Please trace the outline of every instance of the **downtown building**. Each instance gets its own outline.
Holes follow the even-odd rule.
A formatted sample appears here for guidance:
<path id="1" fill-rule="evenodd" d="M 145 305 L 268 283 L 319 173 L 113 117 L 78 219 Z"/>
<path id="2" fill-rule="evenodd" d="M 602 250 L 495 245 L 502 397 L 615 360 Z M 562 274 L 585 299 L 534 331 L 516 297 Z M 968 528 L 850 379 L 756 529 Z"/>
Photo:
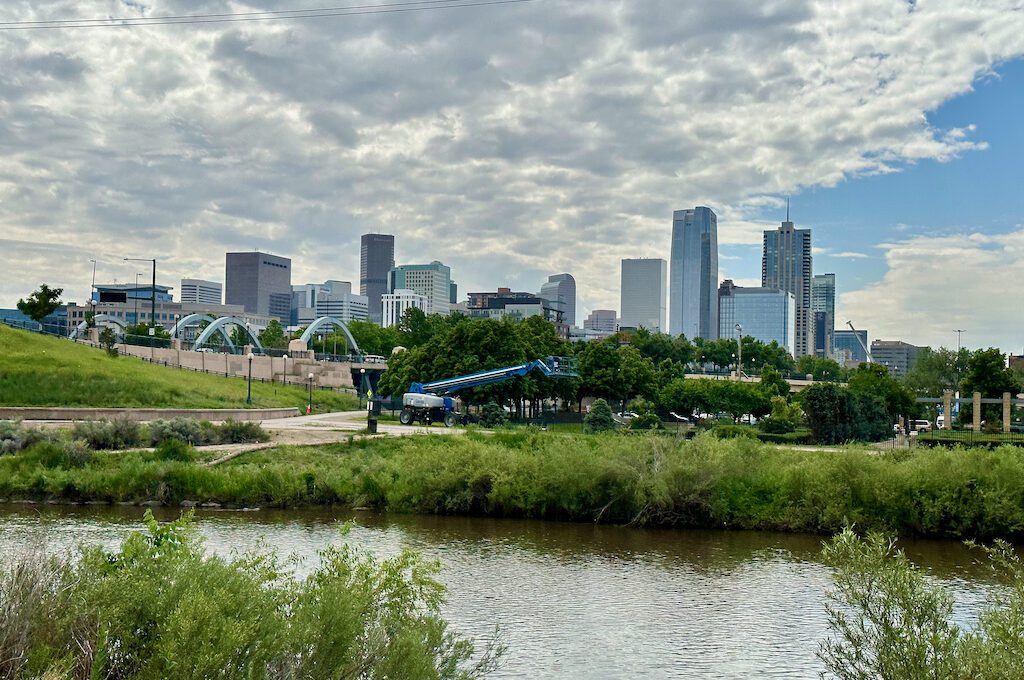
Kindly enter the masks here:
<path id="1" fill-rule="evenodd" d="M 762 287 L 783 290 L 793 294 L 795 298 L 796 310 L 794 359 L 814 353 L 814 332 L 811 300 L 812 290 L 812 257 L 810 229 L 797 229 L 788 219 L 776 230 L 768 230 L 763 233 Z"/>
<path id="2" fill-rule="evenodd" d="M 813 276 L 811 284 L 811 308 L 813 317 L 814 335 L 814 355 L 820 357 L 834 357 L 836 279 L 834 273 L 827 273 Z"/>
<path id="3" fill-rule="evenodd" d="M 291 271 L 291 259 L 255 251 L 227 253 L 226 257 L 224 302 L 228 305 L 239 305 L 248 313 L 273 317 L 286 326 L 290 323 L 292 300 Z"/>
<path id="4" fill-rule="evenodd" d="M 557 336 L 568 339 L 570 326 L 564 321 L 563 305 L 532 293 L 512 291 L 508 288 L 499 287 L 495 292 L 474 292 L 468 294 L 467 315 L 473 318 L 509 319 L 520 320 L 533 316 L 540 316 L 553 325 Z"/>
<path id="5" fill-rule="evenodd" d="M 397 326 L 406 310 L 413 308 L 423 310 L 426 314 L 426 309 L 428 302 L 427 297 L 409 289 L 400 288 L 390 293 L 385 293 L 382 297 L 382 326 L 387 327 Z"/>
<path id="6" fill-rule="evenodd" d="M 374 323 L 381 324 L 383 319 L 382 296 L 393 291 L 388 284 L 389 272 L 395 267 L 394 250 L 394 235 L 374 233 L 361 235 L 359 294 L 366 297 L 368 301 L 368 319 Z"/>
<path id="7" fill-rule="evenodd" d="M 903 377 L 912 369 L 919 355 L 924 348 L 901 341 L 887 340 L 873 340 L 870 346 L 872 363 L 885 366 L 891 375 L 895 377 Z"/>
<path id="8" fill-rule="evenodd" d="M 833 349 L 832 358 L 844 367 L 855 367 L 868 361 L 868 357 L 866 349 L 869 345 L 868 330 L 851 330 L 835 329 L 833 336 Z"/>
<path id="9" fill-rule="evenodd" d="M 179 299 L 184 304 L 192 304 L 221 305 L 223 292 L 221 283 L 206 280 L 185 278 L 180 281 L 180 292 Z"/>
<path id="10" fill-rule="evenodd" d="M 667 331 L 666 316 L 666 293 L 668 269 L 666 260 L 658 258 L 641 258 L 637 259 L 622 259 L 621 264 L 620 293 L 620 328 L 645 328 L 653 332 L 663 332 Z"/>
<path id="11" fill-rule="evenodd" d="M 354 321 L 365 321 L 368 317 L 368 299 L 364 296 L 353 294 L 351 283 L 347 281 L 329 280 L 322 284 L 308 284 L 292 287 L 292 305 L 290 319 L 290 327 L 294 329 L 311 324 L 318 318 L 329 316 L 345 322 Z"/>
<path id="12" fill-rule="evenodd" d="M 549 276 L 547 282 L 543 284 L 538 296 L 546 300 L 562 312 L 562 322 L 570 327 L 574 327 L 576 323 L 576 283 L 574 277 L 567 273 L 563 273 Z"/>
<path id="13" fill-rule="evenodd" d="M 672 336 L 685 335 L 688 339 L 701 338 L 710 340 L 719 338 L 718 267 L 717 216 L 710 208 L 698 206 L 692 209 L 674 211 L 671 242 L 669 293 L 669 329 Z"/>
<path id="14" fill-rule="evenodd" d="M 790 292 L 774 288 L 735 286 L 732 280 L 722 281 L 717 294 L 719 310 L 719 338 L 738 339 L 741 334 L 766 344 L 775 342 L 793 355 L 795 345 L 796 317 L 795 296 Z"/>
<path id="15" fill-rule="evenodd" d="M 451 307 L 452 284 L 450 268 L 438 261 L 434 261 L 429 264 L 418 264 L 402 265 L 392 268 L 387 277 L 387 292 L 394 293 L 400 290 L 411 290 L 426 298 L 426 307 L 422 309 L 427 314 L 436 314 L 449 315 Z"/>

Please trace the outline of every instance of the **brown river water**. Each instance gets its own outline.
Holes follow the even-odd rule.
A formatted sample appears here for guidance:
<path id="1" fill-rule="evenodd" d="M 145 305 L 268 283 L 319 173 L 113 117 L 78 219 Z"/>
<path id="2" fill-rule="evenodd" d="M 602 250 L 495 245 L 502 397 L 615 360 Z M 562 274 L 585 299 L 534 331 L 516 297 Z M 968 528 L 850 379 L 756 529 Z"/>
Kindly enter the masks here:
<path id="1" fill-rule="evenodd" d="M 498 678 L 817 678 L 822 668 L 814 653 L 828 633 L 823 601 L 831 583 L 828 569 L 817 559 L 823 537 L 743 531 L 655 530 L 549 522 L 320 511 L 198 512 L 196 522 L 209 551 L 225 554 L 254 547 L 262 540 L 283 555 L 293 554 L 305 558 L 299 569 L 311 569 L 321 548 L 342 541 L 338 523 L 353 519 L 355 525 L 345 540 L 382 557 L 410 547 L 443 563 L 440 578 L 449 590 L 444 615 L 458 632 L 482 642 L 492 637 L 496 625 L 508 650 Z M 0 562 L 43 538 L 49 551 L 69 550 L 82 543 L 116 545 L 126 531 L 139 528 L 142 510 L 135 508 L 0 506 Z M 975 553 L 954 541 L 910 541 L 903 544 L 911 558 L 955 594 L 957 621 L 969 626 L 995 585 Z M 158 512 L 160 519 L 176 518 L 177 512 Z"/>

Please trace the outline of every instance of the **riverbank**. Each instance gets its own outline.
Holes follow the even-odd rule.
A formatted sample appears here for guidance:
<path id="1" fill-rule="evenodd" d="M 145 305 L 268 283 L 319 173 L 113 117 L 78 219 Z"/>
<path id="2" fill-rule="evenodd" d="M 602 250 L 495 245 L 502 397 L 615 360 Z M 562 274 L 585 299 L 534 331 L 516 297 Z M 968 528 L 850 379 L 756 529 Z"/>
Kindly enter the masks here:
<path id="1" fill-rule="evenodd" d="M 0 458 L 0 498 L 10 501 L 191 504 L 210 503 L 238 507 L 289 507 L 330 506 L 366 507 L 389 512 L 514 517 L 653 526 L 753 529 L 832 534 L 849 524 L 908 535 L 980 539 L 1024 537 L 1024 454 L 1019 449 L 880 452 L 842 447 L 827 452 L 797 451 L 742 439 L 721 441 L 705 435 L 689 442 L 662 437 L 629 435 L 575 436 L 539 432 L 482 434 L 470 433 L 460 438 L 385 438 L 309 447 L 285 446 L 248 453 L 216 467 L 208 467 L 203 460 L 164 460 L 152 453 L 99 453 L 77 467 L 28 453 Z"/>

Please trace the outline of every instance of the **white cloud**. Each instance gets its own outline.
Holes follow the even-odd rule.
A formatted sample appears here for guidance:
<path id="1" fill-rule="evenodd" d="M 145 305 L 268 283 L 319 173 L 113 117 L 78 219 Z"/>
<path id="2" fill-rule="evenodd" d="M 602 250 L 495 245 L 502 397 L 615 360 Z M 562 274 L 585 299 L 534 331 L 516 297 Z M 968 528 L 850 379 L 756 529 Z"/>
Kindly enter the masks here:
<path id="1" fill-rule="evenodd" d="M 1024 228 L 1009 233 L 990 235 L 975 233 L 938 237 L 920 236 L 884 245 L 888 270 L 881 281 L 862 290 L 840 294 L 837 313 L 840 319 L 852 319 L 858 328 L 867 328 L 872 338 L 897 339 L 934 346 L 955 346 L 954 328 L 966 329 L 962 340 L 966 346 L 995 345 L 1009 352 L 1020 353 L 1024 345 L 1024 321 L 1015 284 L 1024 280 Z"/>
<path id="2" fill-rule="evenodd" d="M 462 291 L 510 284 L 534 290 L 548 272 L 572 270 L 578 281 L 581 308 L 617 308 L 619 258 L 666 253 L 672 208 L 712 205 L 720 216 L 720 244 L 759 244 L 765 224 L 754 219 L 766 205 L 781 208 L 780 194 L 857 175 L 891 172 L 920 159 L 946 160 L 984 145 L 971 128 L 932 129 L 924 115 L 990 73 L 996 63 L 1024 54 L 1024 16 L 1018 0 L 968 4 L 954 0 L 908 3 L 894 0 L 694 3 L 548 0 L 523 5 L 315 21 L 157 27 L 127 30 L 0 32 L 0 272 L 0 304 L 9 304 L 45 279 L 81 299 L 88 289 L 91 256 L 101 260 L 100 279 L 132 276 L 121 255 L 157 256 L 167 284 L 184 275 L 222 279 L 224 250 L 258 247 L 293 257 L 295 282 L 358 277 L 358 235 L 372 229 L 396 233 L 400 261 L 440 259 L 451 265 Z M 3 3 L 4 21 L 122 14 L 132 8 L 114 0 Z M 144 10 L 150 15 L 257 9 L 257 2 L 154 0 Z"/>

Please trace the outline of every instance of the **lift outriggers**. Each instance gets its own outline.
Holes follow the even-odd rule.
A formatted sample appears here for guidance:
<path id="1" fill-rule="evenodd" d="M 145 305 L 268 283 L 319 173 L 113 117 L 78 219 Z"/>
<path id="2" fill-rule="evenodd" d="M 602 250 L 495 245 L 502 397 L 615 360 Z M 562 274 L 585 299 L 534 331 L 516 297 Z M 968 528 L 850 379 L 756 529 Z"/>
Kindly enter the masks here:
<path id="1" fill-rule="evenodd" d="M 403 397 L 403 408 L 398 419 L 406 426 L 418 421 L 428 425 L 434 421 L 442 421 L 447 428 L 467 421 L 467 415 L 456 412 L 454 399 L 448 396 L 461 390 L 497 383 L 524 376 L 536 369 L 549 378 L 569 378 L 578 377 L 574 359 L 569 357 L 546 357 L 518 365 L 488 370 L 426 383 L 413 383 Z"/>

